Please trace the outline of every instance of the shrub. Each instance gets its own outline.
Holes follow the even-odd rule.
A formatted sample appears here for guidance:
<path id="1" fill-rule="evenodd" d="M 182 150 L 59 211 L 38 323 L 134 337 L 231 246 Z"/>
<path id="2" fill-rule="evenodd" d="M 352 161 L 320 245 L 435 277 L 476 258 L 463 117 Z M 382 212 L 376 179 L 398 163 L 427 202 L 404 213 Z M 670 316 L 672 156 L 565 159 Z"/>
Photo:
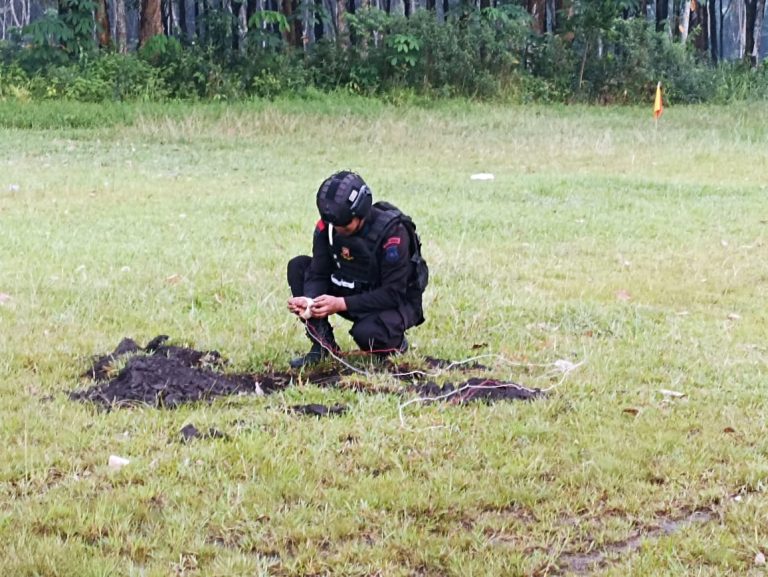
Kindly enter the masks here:
<path id="1" fill-rule="evenodd" d="M 92 58 L 84 58 L 76 64 L 49 68 L 43 78 L 45 82 L 33 82 L 33 93 L 40 98 L 53 98 L 60 97 L 85 102 L 94 102 L 132 100 L 159 100 L 168 96 L 163 81 L 157 71 L 141 60 L 131 55 L 107 54 Z"/>

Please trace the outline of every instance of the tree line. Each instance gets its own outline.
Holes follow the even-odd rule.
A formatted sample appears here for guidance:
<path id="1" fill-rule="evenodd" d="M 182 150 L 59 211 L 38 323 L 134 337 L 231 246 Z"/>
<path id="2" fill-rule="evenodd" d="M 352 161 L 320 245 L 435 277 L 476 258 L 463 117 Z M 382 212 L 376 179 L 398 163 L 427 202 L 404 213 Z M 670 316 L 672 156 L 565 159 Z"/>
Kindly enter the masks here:
<path id="1" fill-rule="evenodd" d="M 682 99 L 699 100 L 719 82 L 711 65 L 728 61 L 761 69 L 768 48 L 765 0 L 56 0 L 0 0 L 0 33 L 6 70 L 14 61 L 21 66 L 15 77 L 51 74 L 51 64 L 62 66 L 85 54 L 138 54 L 144 62 L 163 70 L 160 80 L 175 97 L 186 87 L 204 97 L 206 90 L 173 75 L 204 75 L 196 84 L 220 80 L 232 90 L 247 93 L 279 92 L 309 83 L 325 88 L 345 87 L 367 93 L 399 86 L 448 94 L 489 94 L 513 91 L 534 98 L 566 100 L 578 94 L 613 101 L 629 91 L 646 93 L 656 78 L 667 76 Z M 244 82 L 225 77 L 230 72 L 248 76 Z M 35 57 L 22 53 L 21 48 L 32 49 Z M 7 83 L 12 74 L 7 71 L 0 78 Z M 741 75 L 751 87 L 756 81 Z"/>
<path id="2" fill-rule="evenodd" d="M 455 0 L 133 0 L 59 0 L 55 6 L 32 0 L 0 0 L 0 39 L 7 39 L 12 28 L 21 29 L 54 10 L 61 19 L 90 30 L 100 47 L 115 47 L 120 53 L 144 44 L 154 35 L 174 36 L 191 41 L 219 32 L 230 36 L 235 46 L 245 42 L 250 27 L 278 29 L 286 43 L 297 48 L 306 48 L 321 38 L 344 39 L 348 31 L 347 16 L 371 8 L 393 15 L 408 17 L 420 10 L 432 11 L 438 21 L 443 21 L 446 14 L 463 6 Z M 567 33 L 579 24 L 586 28 L 608 28 L 612 18 L 644 18 L 682 43 L 687 42 L 692 31 L 696 32 L 694 42 L 697 49 L 710 55 L 713 60 L 750 58 L 755 64 L 763 58 L 768 46 L 764 46 L 766 0 L 523 0 L 512 3 L 528 13 L 531 31 L 536 34 Z M 211 29 L 210 18 L 228 18 L 232 30 Z M 478 9 L 499 7 L 499 0 L 473 0 Z"/>

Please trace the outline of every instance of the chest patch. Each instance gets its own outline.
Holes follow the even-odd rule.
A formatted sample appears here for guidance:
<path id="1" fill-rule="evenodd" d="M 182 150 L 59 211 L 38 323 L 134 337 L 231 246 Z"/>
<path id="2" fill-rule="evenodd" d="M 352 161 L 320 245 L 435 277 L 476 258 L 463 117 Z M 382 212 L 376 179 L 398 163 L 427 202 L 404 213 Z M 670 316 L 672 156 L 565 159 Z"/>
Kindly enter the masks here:
<path id="1" fill-rule="evenodd" d="M 355 258 L 351 255 L 350 250 L 348 247 L 344 246 L 345 247 L 341 247 L 341 256 L 344 260 L 351 261 Z"/>

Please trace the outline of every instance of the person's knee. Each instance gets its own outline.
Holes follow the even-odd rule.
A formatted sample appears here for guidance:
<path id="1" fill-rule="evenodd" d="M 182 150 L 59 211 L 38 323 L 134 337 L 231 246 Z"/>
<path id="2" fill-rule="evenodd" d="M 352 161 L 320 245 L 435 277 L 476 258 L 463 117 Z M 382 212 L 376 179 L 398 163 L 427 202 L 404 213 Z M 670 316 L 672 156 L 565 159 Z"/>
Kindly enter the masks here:
<path id="1" fill-rule="evenodd" d="M 305 273 L 311 262 L 311 257 L 304 255 L 293 257 L 288 263 L 287 268 L 287 280 L 294 296 L 302 296 L 304 283 Z"/>
<path id="2" fill-rule="evenodd" d="M 375 319 L 367 318 L 353 324 L 353 325 L 349 332 L 358 347 L 362 350 L 373 350 L 379 337 L 381 332 L 374 320 Z"/>
<path id="3" fill-rule="evenodd" d="M 368 316 L 355 323 L 350 331 L 352 337 L 361 350 L 376 351 L 386 350 L 398 347 L 402 342 L 405 331 L 403 319 L 397 309 Z"/>

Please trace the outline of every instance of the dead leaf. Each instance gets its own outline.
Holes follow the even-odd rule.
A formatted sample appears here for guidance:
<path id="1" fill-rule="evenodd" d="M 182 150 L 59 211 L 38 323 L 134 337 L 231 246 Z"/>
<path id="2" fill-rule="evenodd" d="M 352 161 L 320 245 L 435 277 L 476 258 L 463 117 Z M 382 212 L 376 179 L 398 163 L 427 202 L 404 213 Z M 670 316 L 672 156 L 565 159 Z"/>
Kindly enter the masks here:
<path id="1" fill-rule="evenodd" d="M 723 432 L 727 434 L 732 434 L 736 433 L 736 430 L 730 426 L 723 429 Z"/>
<path id="2" fill-rule="evenodd" d="M 627 302 L 631 300 L 631 294 L 627 291 L 623 289 L 617 292 L 616 295 L 617 300 Z"/>
<path id="3" fill-rule="evenodd" d="M 175 273 L 165 278 L 165 280 L 168 284 L 175 285 L 181 282 L 182 278 L 182 276 L 178 274 Z"/>
<path id="4" fill-rule="evenodd" d="M 487 343 L 483 342 L 484 343 L 477 343 L 472 345 L 471 349 L 474 350 L 480 349 L 488 346 Z"/>
<path id="5" fill-rule="evenodd" d="M 739 314 L 735 313 L 731 313 L 727 315 L 727 319 L 733 321 L 742 319 L 741 318 L 741 316 Z"/>
<path id="6" fill-rule="evenodd" d="M 628 408 L 624 408 L 622 412 L 628 414 L 635 415 L 639 414 L 640 410 L 638 408 L 630 407 L 626 407 Z"/>

